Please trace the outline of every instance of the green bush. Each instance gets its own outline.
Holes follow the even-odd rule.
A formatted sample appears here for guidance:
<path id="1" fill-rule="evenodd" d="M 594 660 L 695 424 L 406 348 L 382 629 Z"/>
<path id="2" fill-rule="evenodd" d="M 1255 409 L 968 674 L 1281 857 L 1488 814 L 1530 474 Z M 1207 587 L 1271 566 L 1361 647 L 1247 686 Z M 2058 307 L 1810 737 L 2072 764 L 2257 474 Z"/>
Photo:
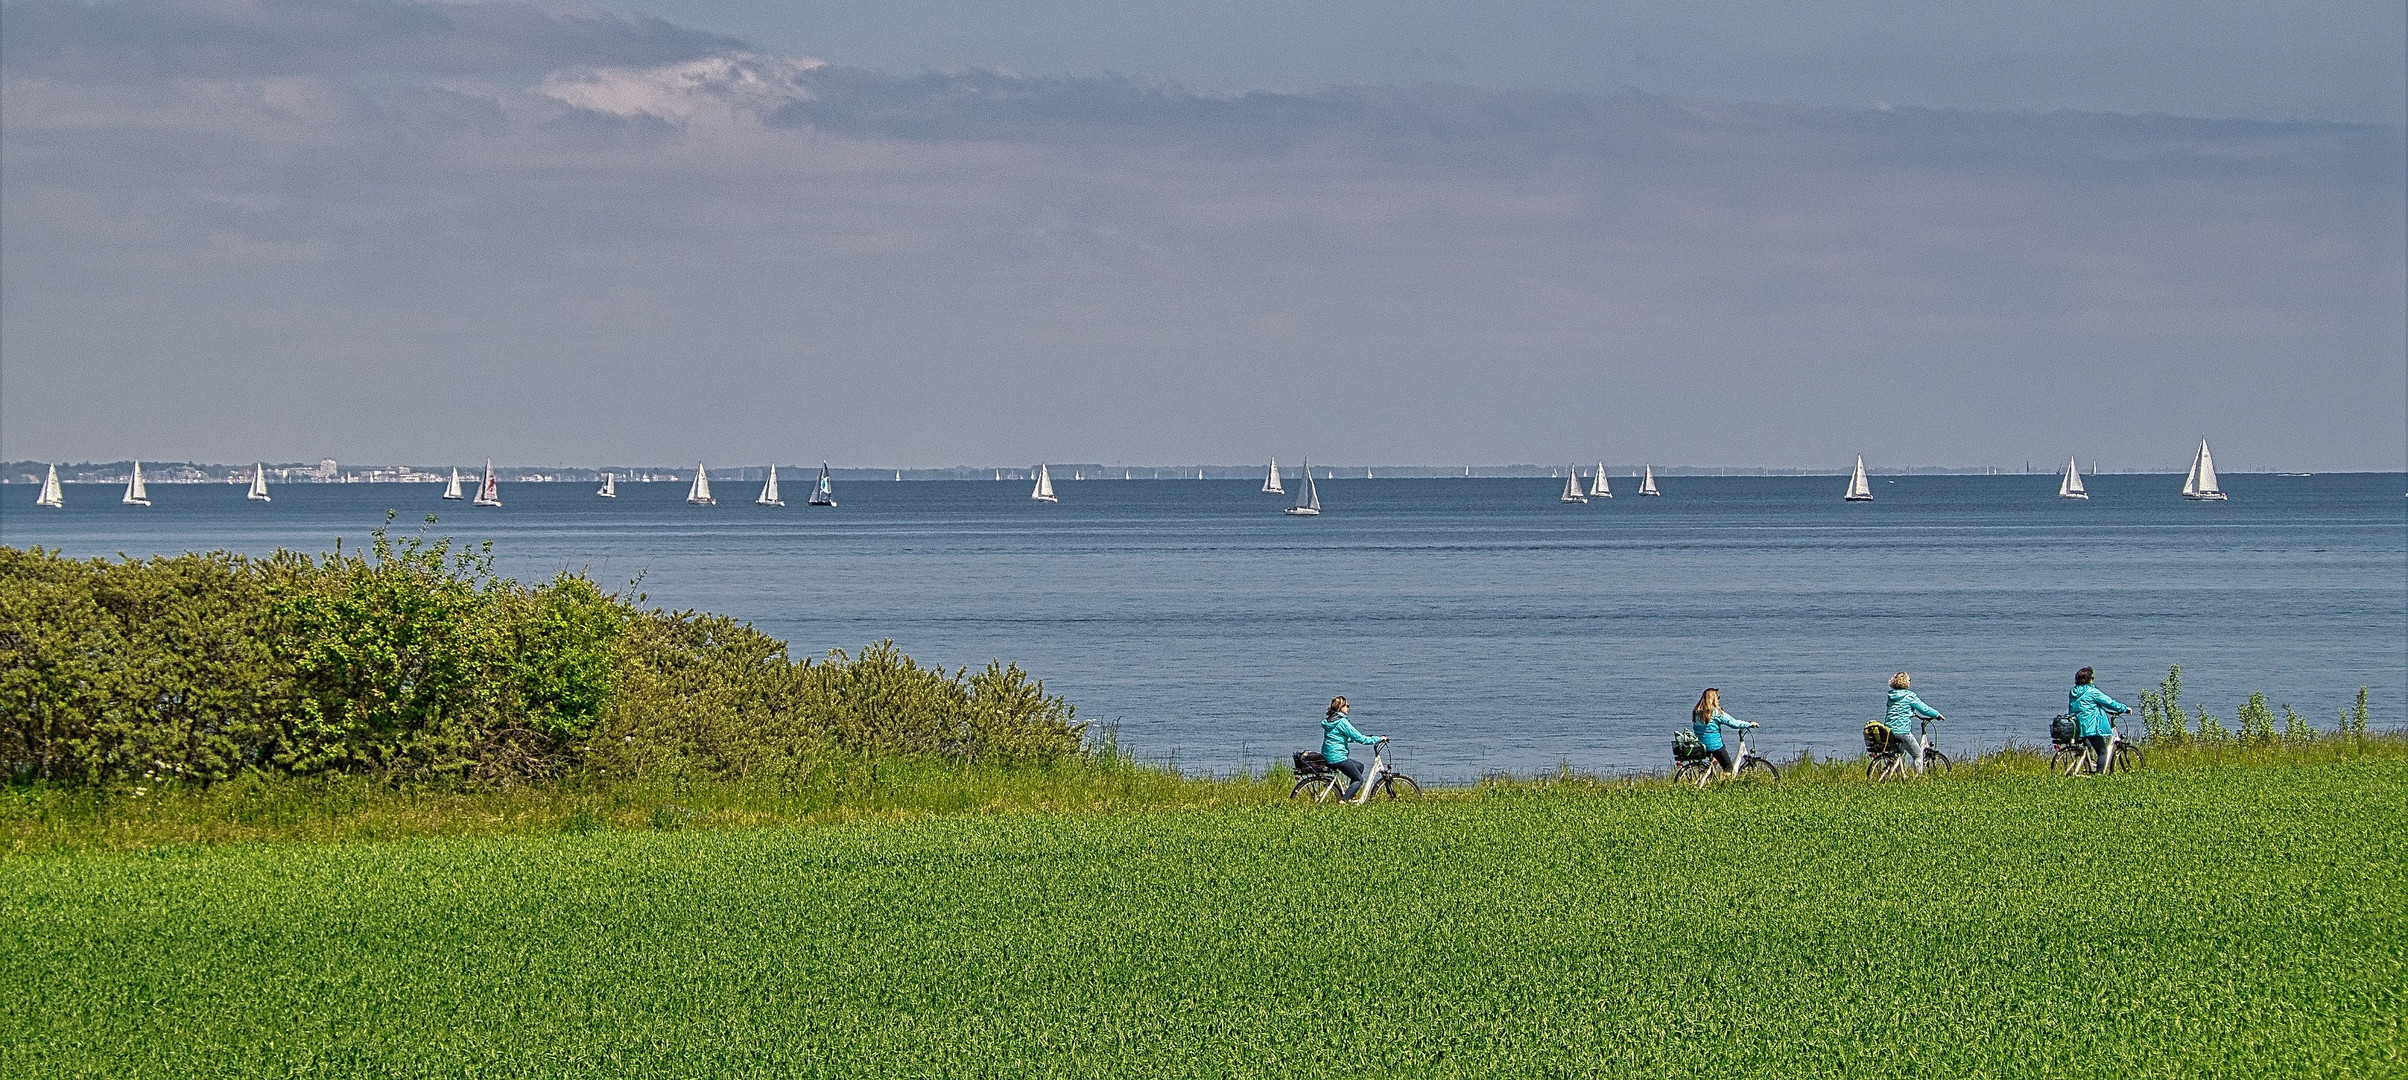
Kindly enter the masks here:
<path id="1" fill-rule="evenodd" d="M 2254 692 L 2238 709 L 2239 740 L 2247 744 L 2260 745 L 2272 743 L 2276 738 L 2273 713 L 2262 692 Z"/>
<path id="2" fill-rule="evenodd" d="M 222 552 L 141 560 L 71 560 L 49 551 L 0 548 L 0 769 L 14 779 L 96 784 L 178 779 L 206 785 L 249 774 L 505 779 L 579 772 L 633 776 L 664 769 L 733 777 L 834 756 L 927 755 L 973 761 L 1049 761 L 1079 755 L 1084 731 L 1068 705 L 1014 665 L 952 672 L 922 667 L 888 643 L 796 663 L 783 643 L 726 616 L 647 610 L 574 574 L 529 587 L 493 574 L 490 548 L 457 551 L 447 540 L 393 539 L 381 528 L 365 550 L 252 558 Z"/>

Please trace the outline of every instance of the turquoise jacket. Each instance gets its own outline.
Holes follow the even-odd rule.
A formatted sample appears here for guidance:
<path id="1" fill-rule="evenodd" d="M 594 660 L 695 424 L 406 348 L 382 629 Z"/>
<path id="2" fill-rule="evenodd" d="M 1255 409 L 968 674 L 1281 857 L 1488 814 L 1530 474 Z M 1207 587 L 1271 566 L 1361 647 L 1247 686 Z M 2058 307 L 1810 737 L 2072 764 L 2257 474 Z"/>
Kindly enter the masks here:
<path id="1" fill-rule="evenodd" d="M 2130 712 L 2130 708 L 2110 697 L 2091 684 L 2074 686 L 2069 693 L 2068 713 L 2079 723 L 2079 735 L 2086 737 L 2112 734 L 2111 715 L 2120 715 Z"/>
<path id="2" fill-rule="evenodd" d="M 1939 718 L 1941 714 L 1929 706 L 1910 690 L 1892 688 L 1888 693 L 1886 713 L 1884 723 L 1889 730 L 1900 735 L 1911 735 L 1914 719 L 1918 717 L 1929 719 Z"/>
<path id="3" fill-rule="evenodd" d="M 1347 760 L 1347 746 L 1349 742 L 1372 744 L 1377 740 L 1360 732 L 1351 725 L 1345 712 L 1341 712 L 1325 719 L 1322 724 L 1324 731 L 1324 741 L 1322 752 L 1325 759 L 1333 763 Z"/>
<path id="4" fill-rule="evenodd" d="M 1724 745 L 1719 728 L 1726 726 L 1736 729 L 1753 728 L 1757 724 L 1737 720 L 1718 708 L 1708 723 L 1692 722 L 1693 731 L 1704 747 L 1710 751 L 1720 750 Z"/>

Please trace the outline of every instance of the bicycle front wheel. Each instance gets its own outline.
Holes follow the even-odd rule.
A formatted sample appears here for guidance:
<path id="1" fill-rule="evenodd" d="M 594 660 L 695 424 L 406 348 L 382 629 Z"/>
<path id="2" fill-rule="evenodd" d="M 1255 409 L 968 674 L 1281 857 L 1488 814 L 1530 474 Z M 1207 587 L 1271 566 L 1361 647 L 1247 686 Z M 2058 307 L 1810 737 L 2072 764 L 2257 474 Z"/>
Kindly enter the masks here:
<path id="1" fill-rule="evenodd" d="M 2130 743 L 2118 742 L 2114 747 L 2110 763 L 2110 771 L 2119 773 L 2137 770 L 2145 768 L 2145 757 L 2139 747 Z"/>
<path id="2" fill-rule="evenodd" d="M 1927 750 L 1925 756 L 1925 763 L 1924 772 L 1946 775 L 1952 768 L 1952 761 L 1943 753 L 1936 750 Z"/>
<path id="3" fill-rule="evenodd" d="M 1381 785 L 1386 797 L 1393 800 L 1402 797 L 1411 797 L 1418 796 L 1421 790 L 1417 782 L 1411 778 L 1400 773 L 1392 773 L 1382 778 Z"/>
<path id="4" fill-rule="evenodd" d="M 1751 755 L 1741 762 L 1738 773 L 1738 779 L 1760 782 L 1778 783 L 1780 778 L 1777 767 L 1765 759 Z"/>

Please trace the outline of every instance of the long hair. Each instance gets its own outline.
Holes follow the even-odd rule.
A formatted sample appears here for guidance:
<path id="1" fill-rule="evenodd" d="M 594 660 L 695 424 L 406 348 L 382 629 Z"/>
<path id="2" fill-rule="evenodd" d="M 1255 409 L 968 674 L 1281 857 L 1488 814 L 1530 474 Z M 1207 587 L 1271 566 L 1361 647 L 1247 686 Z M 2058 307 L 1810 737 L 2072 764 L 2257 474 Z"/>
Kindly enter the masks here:
<path id="1" fill-rule="evenodd" d="M 1332 699 L 1325 713 L 1325 720 L 1334 717 L 1347 710 L 1348 704 L 1345 696 L 1337 696 Z"/>
<path id="2" fill-rule="evenodd" d="M 1911 682 L 1909 672 L 1901 671 L 1894 674 L 1889 683 L 1890 688 L 1896 690 L 1909 689 Z"/>
<path id="3" fill-rule="evenodd" d="M 1719 689 L 1710 687 L 1704 690 L 1692 711 L 1693 722 L 1702 724 L 1712 722 L 1712 719 L 1719 710 Z"/>
<path id="4" fill-rule="evenodd" d="M 2095 677 L 2092 667 L 2085 666 L 2076 672 L 2074 680 L 2077 686 L 2090 685 Z"/>

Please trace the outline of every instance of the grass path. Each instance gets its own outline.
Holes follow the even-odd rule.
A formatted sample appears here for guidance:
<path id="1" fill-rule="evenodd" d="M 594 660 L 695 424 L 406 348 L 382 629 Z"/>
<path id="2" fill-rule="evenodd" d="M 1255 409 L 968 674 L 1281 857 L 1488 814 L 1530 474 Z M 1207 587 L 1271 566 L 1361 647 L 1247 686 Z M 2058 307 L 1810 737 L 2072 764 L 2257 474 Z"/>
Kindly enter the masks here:
<path id="1" fill-rule="evenodd" d="M 1881 787 L 1511 789 L 1362 811 L 1250 806 L 1113 814 L 1024 814 L 741 831 L 440 838 L 377 844 L 273 844 L 31 856 L 0 863 L 0 1072 L 10 1076 L 1286 1076 L 1313 1073 L 1408 1076 L 2398 1076 L 2408 1072 L 2408 760 L 2184 768 L 2094 782 L 2028 775 Z"/>

